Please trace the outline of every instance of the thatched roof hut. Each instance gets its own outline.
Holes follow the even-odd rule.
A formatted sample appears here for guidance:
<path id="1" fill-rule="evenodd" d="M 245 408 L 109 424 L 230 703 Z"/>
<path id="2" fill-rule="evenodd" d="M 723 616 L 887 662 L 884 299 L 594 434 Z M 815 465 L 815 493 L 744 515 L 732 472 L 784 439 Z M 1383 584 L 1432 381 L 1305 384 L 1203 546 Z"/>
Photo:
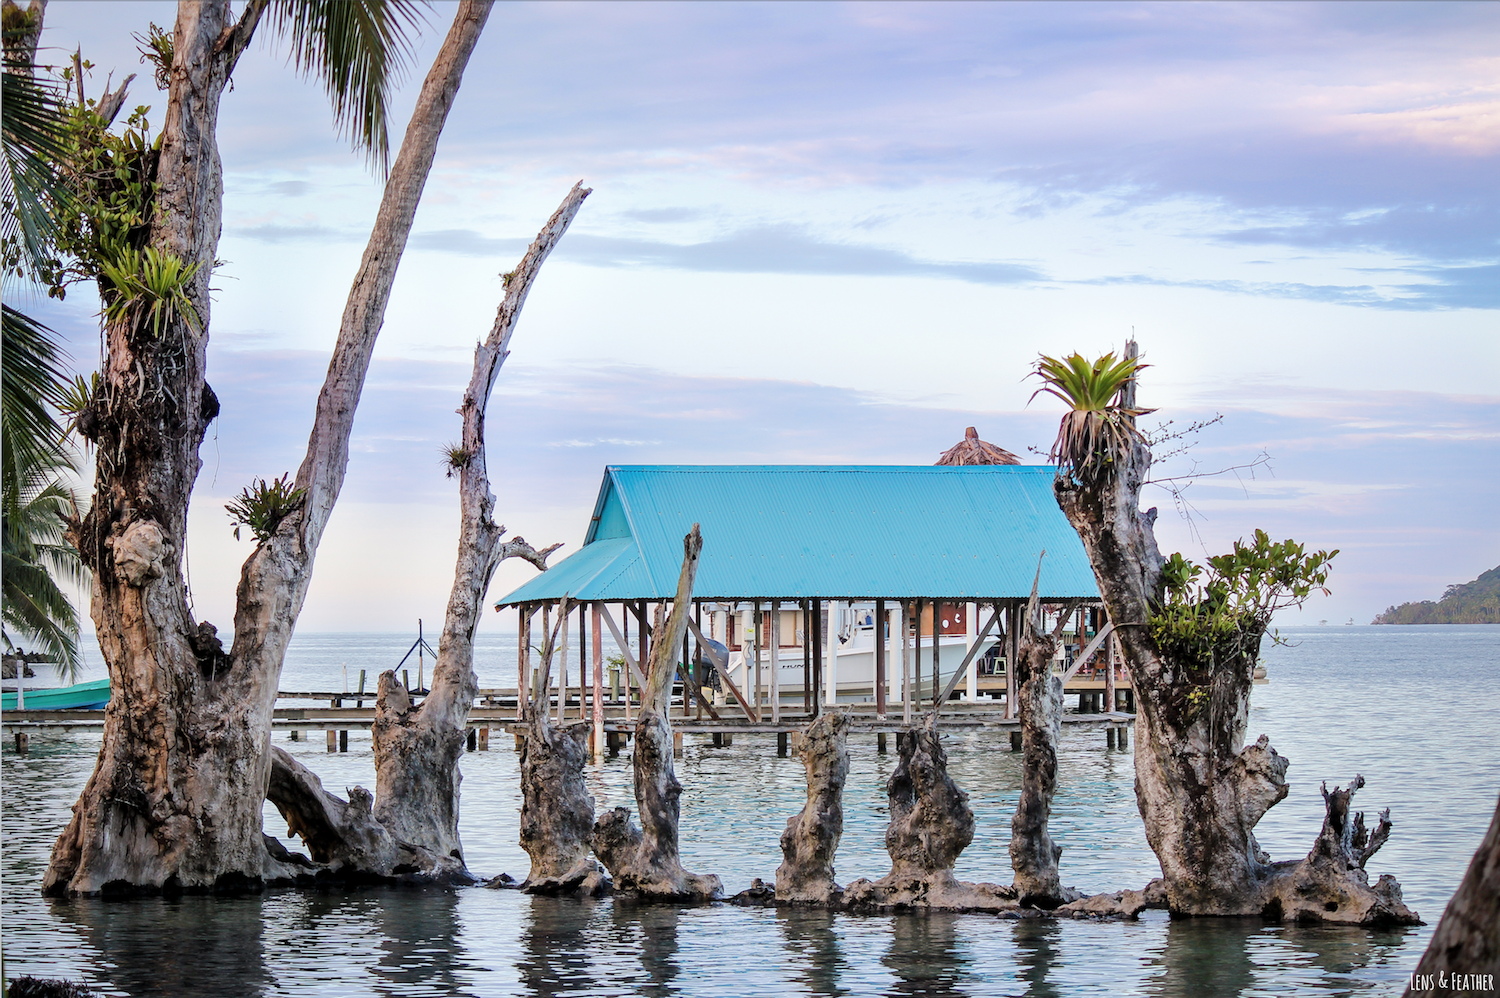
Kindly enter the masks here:
<path id="1" fill-rule="evenodd" d="M 1015 455 L 997 446 L 979 439 L 976 428 L 971 426 L 966 429 L 964 440 L 944 452 L 935 464 L 939 466 L 1001 465 L 1019 465 L 1021 460 Z"/>

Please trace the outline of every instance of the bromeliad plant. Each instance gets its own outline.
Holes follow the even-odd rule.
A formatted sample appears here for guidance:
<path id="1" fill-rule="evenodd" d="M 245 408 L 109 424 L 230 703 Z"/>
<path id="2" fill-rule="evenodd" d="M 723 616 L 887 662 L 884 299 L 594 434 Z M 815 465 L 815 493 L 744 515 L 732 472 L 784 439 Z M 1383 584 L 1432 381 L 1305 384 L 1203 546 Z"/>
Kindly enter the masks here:
<path id="1" fill-rule="evenodd" d="M 175 319 L 179 317 L 195 330 L 201 329 L 201 320 L 188 294 L 191 283 L 200 268 L 198 263 L 187 264 L 173 253 L 148 246 L 142 251 L 125 247 L 113 261 L 105 261 L 100 264 L 101 290 L 104 301 L 104 317 L 111 322 L 133 320 L 141 330 L 149 328 L 155 338 L 160 339 L 165 328 Z"/>
<path id="2" fill-rule="evenodd" d="M 1044 382 L 1032 397 L 1046 392 L 1064 401 L 1072 410 L 1064 416 L 1049 456 L 1061 473 L 1080 481 L 1094 477 L 1128 451 L 1134 442 L 1144 439 L 1134 425 L 1134 419 L 1155 410 L 1133 408 L 1124 404 L 1121 393 L 1145 365 L 1130 357 L 1118 358 L 1111 351 L 1091 363 L 1078 352 L 1061 359 L 1041 355 L 1032 374 Z"/>
<path id="3" fill-rule="evenodd" d="M 230 515 L 236 541 L 240 539 L 240 526 L 248 527 L 259 542 L 266 542 L 285 518 L 302 506 L 306 496 L 305 490 L 292 487 L 288 473 L 268 483 L 265 479 L 254 480 L 236 499 L 225 507 Z"/>

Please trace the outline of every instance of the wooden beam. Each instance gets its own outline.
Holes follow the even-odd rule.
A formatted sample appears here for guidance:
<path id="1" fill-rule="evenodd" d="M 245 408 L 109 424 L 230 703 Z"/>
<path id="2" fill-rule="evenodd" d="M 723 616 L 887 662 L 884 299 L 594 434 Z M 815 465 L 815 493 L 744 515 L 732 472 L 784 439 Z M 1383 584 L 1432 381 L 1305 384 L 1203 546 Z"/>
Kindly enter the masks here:
<path id="1" fill-rule="evenodd" d="M 1094 638 L 1077 658 L 1071 668 L 1069 668 L 1062 678 L 1064 685 L 1076 675 L 1087 661 L 1092 657 L 1113 632 L 1114 627 L 1113 622 L 1107 622 L 1104 627 L 1097 632 Z"/>
<path id="2" fill-rule="evenodd" d="M 941 704 L 945 704 L 960 680 L 966 676 L 968 669 L 991 631 L 999 620 L 1001 611 L 996 605 L 989 620 L 970 648 L 962 662 L 954 672 L 933 705 L 932 713 L 936 713 Z"/>

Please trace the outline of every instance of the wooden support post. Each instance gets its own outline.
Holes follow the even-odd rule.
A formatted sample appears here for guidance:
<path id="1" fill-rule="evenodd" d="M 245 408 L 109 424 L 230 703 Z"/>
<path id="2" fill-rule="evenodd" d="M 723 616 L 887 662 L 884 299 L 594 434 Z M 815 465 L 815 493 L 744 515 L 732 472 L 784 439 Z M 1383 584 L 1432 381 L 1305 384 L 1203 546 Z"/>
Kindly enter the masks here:
<path id="1" fill-rule="evenodd" d="M 804 600 L 798 602 L 799 610 L 802 621 L 801 634 L 801 642 L 803 658 L 804 713 L 810 713 L 812 709 L 812 666 L 811 641 L 813 632 L 811 611 L 812 601 Z"/>
<path id="2" fill-rule="evenodd" d="M 910 616 L 910 603 L 903 601 L 900 605 L 902 685 L 903 722 L 910 724 L 912 711 L 912 690 L 911 647 L 907 639 L 907 621 Z"/>
<path id="3" fill-rule="evenodd" d="M 1009 625 L 1008 629 L 1006 705 L 1004 716 L 1008 718 L 1018 717 L 1019 684 L 1017 679 L 1018 673 L 1017 666 L 1020 653 L 1020 638 L 1022 627 L 1023 606 L 1018 602 L 1013 602 L 1009 608 Z"/>
<path id="4" fill-rule="evenodd" d="M 524 736 L 519 731 L 514 734 L 515 741 L 514 750 L 517 752 L 521 752 L 524 745 Z"/>
<path id="5" fill-rule="evenodd" d="M 673 752 L 674 758 L 683 758 L 684 750 L 684 746 L 683 733 L 679 730 L 674 730 L 673 735 Z"/>
<path id="6" fill-rule="evenodd" d="M 566 598 L 558 603 L 558 611 L 560 618 L 558 689 L 558 697 L 556 717 L 559 726 L 565 721 L 566 704 L 568 692 L 568 680 L 569 622 Z"/>
<path id="7" fill-rule="evenodd" d="M 732 733 L 726 733 L 723 736 L 723 744 L 726 748 L 732 746 L 732 741 L 733 737 Z"/>
<path id="8" fill-rule="evenodd" d="M 967 686 L 966 691 L 968 702 L 976 702 L 978 694 L 977 680 L 978 670 L 978 656 L 974 648 L 979 643 L 978 630 L 978 616 L 981 611 L 980 604 L 971 603 L 964 606 L 965 618 L 966 644 L 969 655 L 969 664 L 966 671 Z"/>
<path id="9" fill-rule="evenodd" d="M 326 729 L 327 753 L 335 753 L 337 750 L 337 731 L 334 729 Z"/>
<path id="10" fill-rule="evenodd" d="M 358 694 L 362 697 L 365 691 L 366 679 L 366 670 L 362 668 L 359 672 L 358 687 Z M 362 699 L 357 699 L 356 706 L 362 709 L 363 705 Z"/>
<path id="11" fill-rule="evenodd" d="M 827 663 L 824 683 L 819 685 L 825 688 L 823 695 L 825 704 L 832 710 L 837 704 L 837 668 L 839 649 L 840 625 L 842 614 L 842 603 L 834 601 L 828 604 L 827 625 Z"/>
<path id="12" fill-rule="evenodd" d="M 29 755 L 29 734 L 25 732 L 16 732 L 14 738 L 15 751 L 18 755 L 25 756 Z M 19 665 L 18 671 L 24 671 L 26 662 L 22 661 Z"/>
<path id="13" fill-rule="evenodd" d="M 487 726 L 478 728 L 477 747 L 477 751 L 488 751 L 489 747 L 489 738 L 490 730 Z"/>
<path id="14" fill-rule="evenodd" d="M 723 747 L 724 743 L 724 733 L 720 732 L 712 732 L 712 744 L 716 747 Z"/>
<path id="15" fill-rule="evenodd" d="M 469 728 L 466 735 L 465 744 L 466 751 L 472 752 L 477 749 L 477 728 Z"/>
<path id="16" fill-rule="evenodd" d="M 587 709 L 587 698 L 586 691 L 589 686 L 588 664 L 589 660 L 589 646 L 588 609 L 587 604 L 580 603 L 578 607 L 579 674 L 579 721 L 589 720 L 591 716 Z"/>
<path id="17" fill-rule="evenodd" d="M 933 599 L 933 710 L 937 710 L 941 705 L 938 701 L 938 690 L 942 688 L 942 663 L 938 653 L 942 650 L 942 604 Z"/>
<path id="18" fill-rule="evenodd" d="M 1018 730 L 1012 730 L 1010 733 L 1010 746 L 1012 751 L 1019 752 L 1023 750 L 1023 740 L 1022 733 Z"/>
<path id="19" fill-rule="evenodd" d="M 920 598 L 914 601 L 913 624 L 913 670 L 914 684 L 908 698 L 920 712 L 922 699 L 921 695 L 922 665 L 921 655 L 922 645 L 922 618 L 923 602 Z"/>
<path id="20" fill-rule="evenodd" d="M 1116 733 L 1114 727 L 1108 727 L 1106 733 L 1106 749 L 1114 749 L 1116 745 Z"/>
<path id="21" fill-rule="evenodd" d="M 518 604 L 518 628 L 517 697 L 516 718 L 518 722 L 524 720 L 528 693 L 530 686 L 530 665 L 529 661 L 531 612 L 529 604 Z"/>
<path id="22" fill-rule="evenodd" d="M 650 637 L 646 620 L 647 609 L 646 602 L 642 600 L 637 602 L 638 644 L 638 661 L 643 672 L 649 665 Z M 644 683 L 650 678 L 643 675 L 637 678 L 638 690 L 644 699 Z"/>
<path id="23" fill-rule="evenodd" d="M 1118 727 L 1116 734 L 1118 748 L 1125 749 L 1129 747 L 1129 725 Z"/>
<path id="24" fill-rule="evenodd" d="M 532 674 L 532 683 L 533 695 L 539 703 L 544 716 L 550 712 L 550 690 L 546 688 L 540 688 L 543 681 L 551 678 L 542 674 L 542 664 L 538 663 Z M 541 640 L 543 647 L 552 635 L 552 631 L 550 618 L 551 612 L 551 603 L 543 603 L 541 607 L 542 611 L 542 625 Z"/>
<path id="25" fill-rule="evenodd" d="M 294 728 L 289 734 L 289 740 L 293 742 L 299 741 L 300 737 L 300 732 Z"/>
<path id="26" fill-rule="evenodd" d="M 593 735 L 591 742 L 593 762 L 602 761 L 604 750 L 603 668 L 604 659 L 602 651 L 602 623 L 599 605 L 594 603 L 590 605 L 591 612 L 593 654 L 594 664 L 592 709 Z"/>
<path id="27" fill-rule="evenodd" d="M 1116 654 L 1116 640 L 1110 639 L 1108 646 L 1105 699 L 1107 711 L 1114 712 L 1117 708 L 1117 684 L 1116 676 L 1119 659 Z"/>
<path id="28" fill-rule="evenodd" d="M 780 718 L 779 651 L 781 643 L 780 636 L 780 602 L 774 599 L 771 603 L 771 622 L 770 659 L 769 663 L 770 679 L 771 717 L 773 723 L 780 723 Z"/>
<path id="29" fill-rule="evenodd" d="M 754 696 L 753 703 L 755 710 L 755 720 L 760 721 L 762 714 L 762 687 L 761 654 L 763 623 L 759 602 L 753 602 L 753 614 Z"/>
<path id="30" fill-rule="evenodd" d="M 338 749 L 340 753 L 347 753 L 348 749 L 348 729 L 339 730 L 338 737 Z"/>
<path id="31" fill-rule="evenodd" d="M 877 750 L 878 754 L 887 754 L 887 734 L 882 732 L 877 734 Z"/>
<path id="32" fill-rule="evenodd" d="M 629 637 L 630 613 L 626 604 L 622 602 L 620 605 L 622 634 L 616 636 L 623 657 L 629 657 Z M 632 720 L 632 711 L 631 674 L 628 666 L 623 670 L 624 676 L 624 715 L 627 722 Z"/>
<path id="33" fill-rule="evenodd" d="M 777 732 L 777 753 L 779 757 L 786 757 L 788 754 L 788 732 Z"/>
<path id="34" fill-rule="evenodd" d="M 886 663 L 887 619 L 884 600 L 876 600 L 875 623 L 875 666 L 874 693 L 877 718 L 884 719 L 886 715 L 886 687 L 887 667 Z M 884 736 L 880 735 L 880 750 L 884 751 Z"/>
<path id="35" fill-rule="evenodd" d="M 698 720 L 702 720 L 703 710 L 703 670 L 702 666 L 705 656 L 701 639 L 702 609 L 702 604 L 699 602 L 694 604 L 695 629 L 691 629 L 695 639 L 696 654 L 689 659 L 690 665 L 689 673 L 694 685 L 694 702 L 696 706 L 696 716 Z M 684 640 L 686 645 L 687 637 L 685 632 Z"/>

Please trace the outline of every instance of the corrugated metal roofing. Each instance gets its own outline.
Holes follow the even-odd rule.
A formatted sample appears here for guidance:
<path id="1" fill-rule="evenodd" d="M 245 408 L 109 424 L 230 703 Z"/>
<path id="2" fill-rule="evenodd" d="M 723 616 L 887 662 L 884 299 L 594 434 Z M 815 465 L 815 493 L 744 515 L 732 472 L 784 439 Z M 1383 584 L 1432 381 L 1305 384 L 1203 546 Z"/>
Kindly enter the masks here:
<path id="1" fill-rule="evenodd" d="M 674 593 L 682 556 L 682 537 L 698 522 L 705 542 L 694 595 L 705 600 L 924 598 L 976 600 L 1028 597 L 1040 552 L 1045 549 L 1039 591 L 1042 599 L 1098 598 L 1095 582 L 1083 546 L 1052 496 L 1053 467 L 1040 466 L 608 466 L 583 548 L 497 602 L 500 606 L 570 597 L 581 600 L 669 599 Z"/>

